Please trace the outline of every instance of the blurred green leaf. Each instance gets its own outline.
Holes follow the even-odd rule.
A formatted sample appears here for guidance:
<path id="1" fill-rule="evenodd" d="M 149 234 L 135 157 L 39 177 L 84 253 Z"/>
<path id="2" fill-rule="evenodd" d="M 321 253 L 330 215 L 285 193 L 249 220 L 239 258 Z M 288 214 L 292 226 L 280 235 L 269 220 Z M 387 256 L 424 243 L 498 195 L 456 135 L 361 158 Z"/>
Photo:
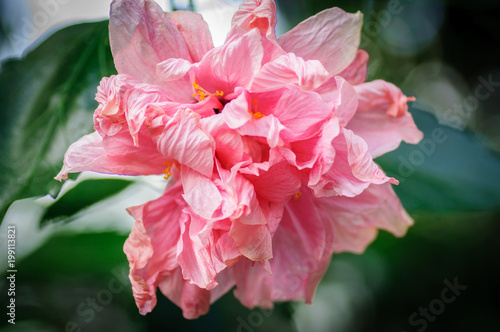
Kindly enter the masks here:
<path id="1" fill-rule="evenodd" d="M 2 107 L 0 114 L 0 208 L 1 219 L 11 203 L 19 199 L 47 194 L 56 195 L 62 185 L 53 179 L 62 166 L 63 155 L 69 145 L 80 137 L 92 131 L 92 114 L 97 105 L 94 96 L 101 77 L 111 75 L 115 72 L 109 45 L 107 21 L 70 26 L 57 32 L 21 59 L 11 59 L 2 64 L 0 75 L 0 103 Z"/>
<path id="2" fill-rule="evenodd" d="M 113 232 L 107 232 L 103 233 L 88 233 L 72 235 L 57 235 L 52 238 L 38 250 L 24 260 L 19 265 L 19 271 L 23 270 L 23 275 L 32 275 L 38 278 L 49 278 L 54 275 L 87 274 L 100 274 L 104 275 L 109 274 L 113 267 L 127 265 L 126 257 L 123 251 L 123 245 L 127 237 Z"/>
<path id="3" fill-rule="evenodd" d="M 73 188 L 66 193 L 57 201 L 48 208 L 41 219 L 41 227 L 50 222 L 67 220 L 80 211 L 100 201 L 110 197 L 120 192 L 130 185 L 133 181 L 118 179 L 93 179 L 91 180 L 85 180 L 79 183 Z"/>
<path id="4" fill-rule="evenodd" d="M 417 145 L 402 144 L 398 149 L 377 159 L 377 161 L 388 174 L 398 179 L 400 183 L 395 189 L 406 209 L 412 212 L 419 211 L 444 212 L 487 211 L 500 211 L 500 157 L 488 149 L 485 143 L 479 137 L 468 131 L 460 131 L 447 127 L 439 125 L 434 116 L 418 109 L 413 109 L 412 113 L 418 128 L 424 132 L 424 139 Z"/>

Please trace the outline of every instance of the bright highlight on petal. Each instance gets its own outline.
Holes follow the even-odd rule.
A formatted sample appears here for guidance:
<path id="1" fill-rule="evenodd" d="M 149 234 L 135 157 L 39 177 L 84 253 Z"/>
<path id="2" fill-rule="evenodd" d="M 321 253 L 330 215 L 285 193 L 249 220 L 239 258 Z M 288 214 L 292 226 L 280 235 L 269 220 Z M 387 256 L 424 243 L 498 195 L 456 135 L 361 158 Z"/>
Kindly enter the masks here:
<path id="1" fill-rule="evenodd" d="M 223 46 L 214 48 L 207 26 L 200 14 L 185 12 L 164 13 L 153 0 L 114 0 L 111 5 L 110 42 L 118 75 L 102 79 L 96 97 L 99 105 L 94 114 L 94 132 L 83 137 L 69 147 L 57 180 L 67 179 L 67 173 L 85 171 L 130 175 L 161 175 L 168 180 L 165 191 L 158 199 L 127 209 L 136 222 L 123 248 L 129 262 L 133 296 L 142 315 L 155 308 L 157 289 L 182 309 L 184 317 L 193 319 L 207 313 L 212 303 L 234 287 L 234 294 L 245 306 L 271 308 L 274 302 L 301 300 L 311 303 L 317 285 L 328 267 L 332 254 L 338 252 L 363 252 L 381 228 L 402 237 L 412 223 L 391 187 L 397 180 L 387 176 L 373 159 L 397 147 L 401 141 L 416 144 L 423 138 L 409 113 L 407 103 L 414 100 L 392 84 L 381 80 L 366 82 L 368 52 L 358 49 L 362 22 L 362 13 L 349 14 L 338 8 L 328 9 L 306 20 L 277 40 L 275 33 L 276 6 L 273 0 L 245 0 L 232 18 L 232 27 Z M 306 260 L 313 262 L 311 268 L 291 280 L 289 276 Z"/>

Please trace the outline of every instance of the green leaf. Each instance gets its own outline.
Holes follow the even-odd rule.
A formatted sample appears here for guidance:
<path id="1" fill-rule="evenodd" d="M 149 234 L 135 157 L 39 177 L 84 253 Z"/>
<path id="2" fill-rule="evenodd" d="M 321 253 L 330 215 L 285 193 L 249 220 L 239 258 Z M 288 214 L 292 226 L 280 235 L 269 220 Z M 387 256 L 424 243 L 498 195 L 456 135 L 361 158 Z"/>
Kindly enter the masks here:
<path id="1" fill-rule="evenodd" d="M 104 76 L 111 76 L 115 71 L 109 46 L 108 21 L 72 25 L 57 32 L 21 59 L 9 60 L 2 64 L 0 75 L 0 103 L 2 107 L 0 114 L 0 198 L 0 218 L 2 218 L 9 205 L 16 200 L 24 198 L 44 195 L 49 193 L 54 197 L 62 185 L 53 179 L 62 166 L 63 155 L 69 145 L 82 136 L 92 131 L 92 114 L 97 105 L 94 98 L 100 79 Z"/>
<path id="2" fill-rule="evenodd" d="M 19 269 L 25 276 L 32 275 L 39 277 L 49 277 L 54 275 L 69 274 L 101 273 L 106 275 L 114 267 L 126 264 L 126 257 L 123 251 L 123 245 L 128 235 L 122 235 L 112 232 L 104 232 L 102 233 L 88 233 L 69 235 L 62 234 L 54 236 L 38 250 L 19 263 Z"/>
<path id="3" fill-rule="evenodd" d="M 395 190 L 406 208 L 411 211 L 451 212 L 482 211 L 500 211 L 500 157 L 489 149 L 479 137 L 468 131 L 460 131 L 447 127 L 439 125 L 433 115 L 413 108 L 412 113 L 418 128 L 424 132 L 424 139 L 417 145 L 402 144 L 397 150 L 380 157 L 376 160 L 388 174 L 398 179 L 400 183 Z"/>
<path id="4" fill-rule="evenodd" d="M 48 208 L 42 217 L 41 222 L 41 227 L 50 222 L 66 220 L 67 221 L 80 211 L 100 201 L 119 193 L 134 182 L 128 180 L 116 179 L 93 179 L 91 180 L 85 180 L 79 183 L 73 188 L 66 193 L 57 201 Z"/>

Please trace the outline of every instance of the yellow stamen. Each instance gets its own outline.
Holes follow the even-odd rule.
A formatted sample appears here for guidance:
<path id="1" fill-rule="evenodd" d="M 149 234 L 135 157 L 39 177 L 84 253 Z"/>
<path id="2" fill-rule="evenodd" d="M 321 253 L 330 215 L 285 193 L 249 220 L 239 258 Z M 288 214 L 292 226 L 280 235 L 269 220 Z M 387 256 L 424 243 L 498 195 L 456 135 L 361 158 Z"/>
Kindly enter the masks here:
<path id="1" fill-rule="evenodd" d="M 248 110 L 248 111 L 252 116 L 254 119 L 259 119 L 265 116 L 266 115 L 262 113 L 258 111 L 257 112 L 257 108 L 258 100 L 253 100 L 254 109 L 253 113 L 251 110 Z"/>
<path id="2" fill-rule="evenodd" d="M 207 98 L 207 97 L 216 96 L 223 96 L 225 92 L 217 90 L 215 94 L 207 92 L 207 91 L 200 87 L 197 80 L 195 80 L 195 82 L 191 84 L 194 88 L 196 92 L 196 93 L 193 94 L 193 97 L 199 97 L 199 100 L 203 100 Z"/>
<path id="3" fill-rule="evenodd" d="M 295 194 L 293 198 L 296 200 L 302 195 L 301 191 L 300 191 L 296 194 Z"/>
<path id="4" fill-rule="evenodd" d="M 265 116 L 265 115 L 260 112 L 258 112 L 252 113 L 250 110 L 250 114 L 251 113 L 253 118 L 255 119 L 259 119 Z"/>
<path id="5" fill-rule="evenodd" d="M 165 179 L 167 180 L 172 174 L 172 171 L 171 173 L 170 169 L 172 165 L 172 163 L 170 160 L 169 162 L 165 162 L 163 163 L 166 167 L 164 171 L 163 170 L 164 178 Z"/>

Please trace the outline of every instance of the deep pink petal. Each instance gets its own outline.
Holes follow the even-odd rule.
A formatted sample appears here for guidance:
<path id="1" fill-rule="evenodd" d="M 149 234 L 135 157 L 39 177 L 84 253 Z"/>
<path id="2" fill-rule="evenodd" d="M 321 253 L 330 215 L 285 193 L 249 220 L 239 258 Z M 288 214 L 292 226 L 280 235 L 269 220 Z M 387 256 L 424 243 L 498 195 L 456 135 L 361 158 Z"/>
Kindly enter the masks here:
<path id="1" fill-rule="evenodd" d="M 266 118 L 267 116 L 272 115 L 278 119 L 280 124 L 286 128 L 281 132 L 280 137 L 286 142 L 290 142 L 307 139 L 318 133 L 323 123 L 328 119 L 332 112 L 331 106 L 324 102 L 320 96 L 313 92 L 303 91 L 297 87 L 292 85 L 288 85 L 276 90 L 263 92 L 253 93 L 252 98 L 256 104 L 256 110 L 266 116 L 257 120 L 256 124 Z"/>
<path id="2" fill-rule="evenodd" d="M 332 8 L 323 11 L 307 19 L 285 34 L 278 38 L 278 42 L 285 51 L 293 53 L 307 60 L 319 60 L 331 75 L 336 75 L 346 68 L 355 58 L 358 48 L 360 40 L 360 34 L 362 23 L 362 15 L 359 11 L 355 14 L 348 13 L 338 8 Z"/>
<path id="3" fill-rule="evenodd" d="M 298 170 L 284 161 L 283 162 L 277 163 L 272 166 L 266 171 L 260 172 L 259 176 L 254 176 L 248 175 L 247 177 L 253 184 L 256 192 L 264 199 L 271 202 L 284 203 L 296 194 L 299 190 L 301 184 L 300 177 Z"/>

